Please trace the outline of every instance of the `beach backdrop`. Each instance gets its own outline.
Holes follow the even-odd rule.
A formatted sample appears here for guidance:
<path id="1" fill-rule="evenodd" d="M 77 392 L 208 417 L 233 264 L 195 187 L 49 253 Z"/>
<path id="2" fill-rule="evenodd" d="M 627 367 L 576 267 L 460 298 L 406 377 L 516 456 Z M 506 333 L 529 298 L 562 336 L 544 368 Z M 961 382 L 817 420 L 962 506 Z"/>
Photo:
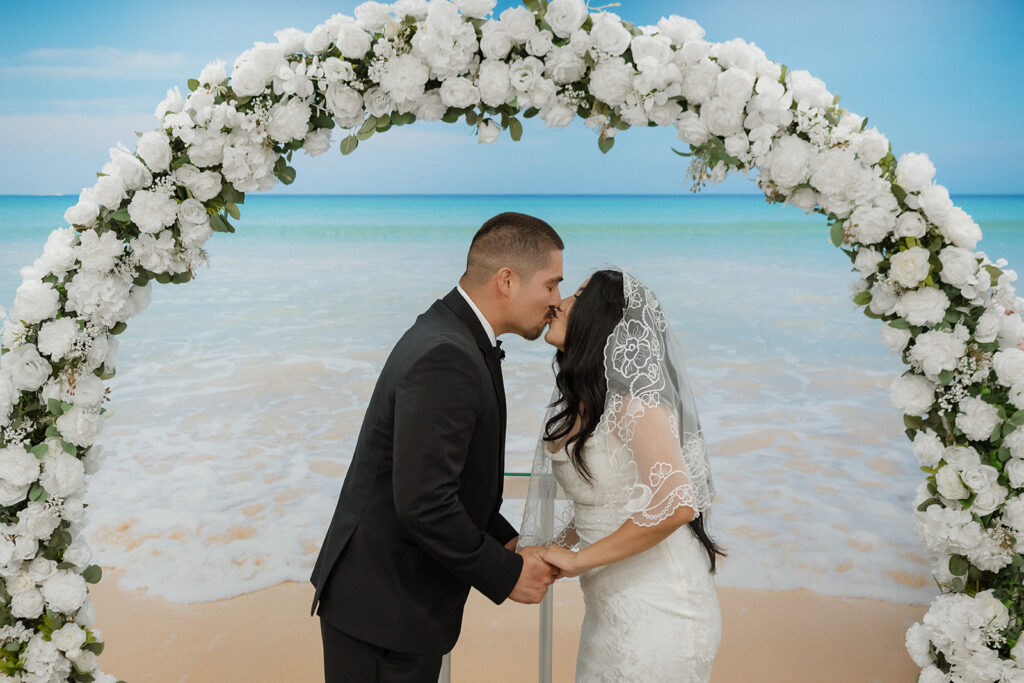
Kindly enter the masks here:
<path id="1" fill-rule="evenodd" d="M 879 324 L 854 310 L 848 288 L 857 278 L 846 256 L 829 243 L 824 219 L 753 196 L 694 196 L 684 194 L 656 196 L 252 196 L 246 201 L 236 234 L 217 234 L 207 245 L 210 263 L 187 285 L 155 285 L 151 306 L 123 332 L 102 443 L 107 460 L 89 484 L 89 538 L 100 564 L 118 570 L 119 586 L 176 602 L 209 602 L 308 577 L 337 499 L 370 391 L 393 343 L 421 312 L 453 286 L 462 272 L 467 245 L 482 221 L 504 210 L 524 211 L 547 219 L 565 239 L 565 294 L 603 263 L 623 266 L 656 291 L 680 340 L 700 409 L 717 490 L 710 528 L 729 552 L 720 572 L 719 585 L 774 590 L 805 588 L 824 594 L 925 605 L 936 592 L 912 519 L 913 490 L 922 479 L 898 414 L 889 404 L 889 382 L 903 366 L 879 341 Z M 551 347 L 506 336 L 505 378 L 509 409 L 507 470 L 528 473 L 552 378 Z M 24 265 L 30 264 L 74 197 L 0 197 L 0 301 L 9 308 Z M 1024 196 L 967 196 L 954 198 L 980 223 L 985 236 L 978 248 L 1015 266 L 1024 263 Z M 522 502 L 506 502 L 509 517 L 519 516 Z"/>

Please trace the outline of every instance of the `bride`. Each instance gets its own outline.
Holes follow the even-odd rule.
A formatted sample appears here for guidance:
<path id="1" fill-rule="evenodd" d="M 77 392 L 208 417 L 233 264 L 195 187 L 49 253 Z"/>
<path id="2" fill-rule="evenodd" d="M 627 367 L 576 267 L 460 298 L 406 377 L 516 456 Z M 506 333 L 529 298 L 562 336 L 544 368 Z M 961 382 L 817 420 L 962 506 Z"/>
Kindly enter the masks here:
<path id="1" fill-rule="evenodd" d="M 576 681 L 707 681 L 720 640 L 720 611 L 713 578 L 716 556 L 724 554 L 706 532 L 703 521 L 712 501 L 713 491 L 700 424 L 681 360 L 660 304 L 649 289 L 622 271 L 599 270 L 563 301 L 544 339 L 557 348 L 555 391 L 535 457 L 520 546 L 546 545 L 541 555 L 566 577 L 579 576 L 586 606 L 577 660 Z M 555 481 L 567 492 L 570 501 L 551 528 Z"/>

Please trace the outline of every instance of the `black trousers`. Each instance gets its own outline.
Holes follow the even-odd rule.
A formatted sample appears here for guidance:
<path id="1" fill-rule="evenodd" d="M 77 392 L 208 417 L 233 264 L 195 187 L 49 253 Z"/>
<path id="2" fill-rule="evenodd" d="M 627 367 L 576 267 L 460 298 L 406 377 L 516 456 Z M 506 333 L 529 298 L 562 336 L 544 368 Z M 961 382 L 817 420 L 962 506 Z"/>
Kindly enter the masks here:
<path id="1" fill-rule="evenodd" d="M 393 651 L 362 641 L 343 632 L 321 618 L 321 629 L 324 655 L 325 683 L 437 683 L 442 661 L 441 655 L 416 655 Z"/>

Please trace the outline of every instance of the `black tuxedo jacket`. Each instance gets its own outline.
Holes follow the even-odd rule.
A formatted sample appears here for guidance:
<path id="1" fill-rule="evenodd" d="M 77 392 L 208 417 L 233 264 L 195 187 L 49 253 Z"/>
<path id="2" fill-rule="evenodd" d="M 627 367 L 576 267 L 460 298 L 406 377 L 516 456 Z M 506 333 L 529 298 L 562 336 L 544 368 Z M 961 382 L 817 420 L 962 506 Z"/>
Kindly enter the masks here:
<path id="1" fill-rule="evenodd" d="M 354 453 L 335 512 L 311 577 L 316 590 L 313 607 L 322 619 L 354 637 L 385 648 L 413 654 L 442 654 L 451 650 L 459 636 L 464 605 L 471 585 L 498 604 L 510 594 L 522 570 L 522 557 L 502 547 L 517 534 L 499 512 L 503 481 L 505 426 L 505 400 L 499 361 L 476 315 L 455 288 L 431 306 L 398 341 L 381 372 L 366 411 Z"/>

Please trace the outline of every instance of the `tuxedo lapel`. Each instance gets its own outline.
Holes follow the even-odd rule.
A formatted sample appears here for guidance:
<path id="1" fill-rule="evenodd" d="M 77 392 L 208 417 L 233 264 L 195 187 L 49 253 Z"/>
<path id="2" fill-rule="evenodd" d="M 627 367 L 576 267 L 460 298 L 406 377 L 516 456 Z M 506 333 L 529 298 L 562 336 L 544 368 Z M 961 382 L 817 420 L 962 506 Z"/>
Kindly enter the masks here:
<path id="1" fill-rule="evenodd" d="M 506 402 L 500 362 L 488 336 L 475 313 L 457 289 L 453 289 L 441 300 L 447 307 L 451 309 L 470 330 L 483 356 L 490 373 L 499 408 L 501 424 L 500 433 L 500 451 L 501 469 L 504 473 L 505 435 L 507 416 Z"/>

